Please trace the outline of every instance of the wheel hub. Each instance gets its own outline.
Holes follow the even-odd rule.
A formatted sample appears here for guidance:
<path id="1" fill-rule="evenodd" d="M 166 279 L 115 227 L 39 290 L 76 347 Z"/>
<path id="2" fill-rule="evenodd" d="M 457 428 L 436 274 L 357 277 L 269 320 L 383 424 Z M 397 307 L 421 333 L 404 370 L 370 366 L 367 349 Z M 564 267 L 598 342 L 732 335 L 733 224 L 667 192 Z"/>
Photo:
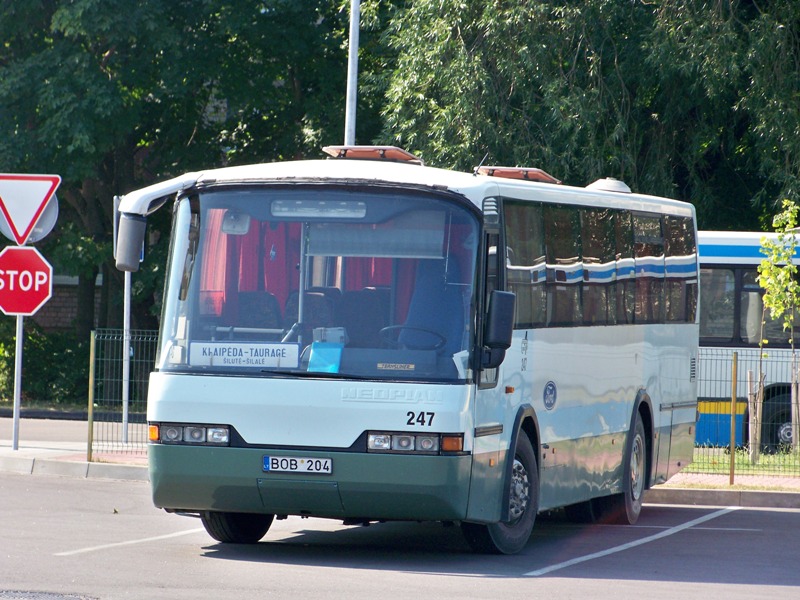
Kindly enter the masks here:
<path id="1" fill-rule="evenodd" d="M 643 441 L 639 436 L 635 436 L 631 456 L 630 468 L 631 482 L 631 492 L 634 500 L 639 500 L 643 492 L 643 485 L 644 481 L 643 477 L 644 465 L 644 446 Z"/>
<path id="2" fill-rule="evenodd" d="M 509 503 L 511 521 L 514 522 L 522 517 L 527 507 L 530 500 L 530 484 L 527 472 L 523 464 L 515 458 L 513 467 Z"/>
<path id="3" fill-rule="evenodd" d="M 791 445 L 792 441 L 792 424 L 789 422 L 780 425 L 777 432 L 778 442 L 785 445 Z"/>

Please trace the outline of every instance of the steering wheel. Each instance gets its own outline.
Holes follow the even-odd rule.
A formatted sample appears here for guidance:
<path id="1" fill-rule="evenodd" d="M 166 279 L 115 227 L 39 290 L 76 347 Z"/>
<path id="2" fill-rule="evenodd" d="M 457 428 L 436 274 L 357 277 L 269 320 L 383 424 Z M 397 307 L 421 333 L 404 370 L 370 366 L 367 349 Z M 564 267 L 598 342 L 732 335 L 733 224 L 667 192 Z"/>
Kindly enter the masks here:
<path id="1" fill-rule="evenodd" d="M 444 347 L 447 341 L 443 335 L 435 331 L 428 329 L 419 327 L 404 325 L 393 325 L 381 329 L 379 333 L 381 340 L 390 347 L 395 348 L 401 347 L 398 337 L 400 332 L 404 330 L 419 332 L 431 336 L 432 342 L 428 344 L 413 344 L 403 343 L 402 347 L 413 350 L 438 350 Z"/>

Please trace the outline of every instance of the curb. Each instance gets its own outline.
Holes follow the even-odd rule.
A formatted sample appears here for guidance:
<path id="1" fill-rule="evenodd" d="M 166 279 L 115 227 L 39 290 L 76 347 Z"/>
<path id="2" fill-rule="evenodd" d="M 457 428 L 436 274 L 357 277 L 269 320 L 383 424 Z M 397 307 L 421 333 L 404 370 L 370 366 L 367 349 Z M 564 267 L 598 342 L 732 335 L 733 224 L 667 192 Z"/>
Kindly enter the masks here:
<path id="1" fill-rule="evenodd" d="M 70 461 L 25 457 L 0 457 L 0 471 L 32 475 L 54 475 L 81 478 L 100 478 L 135 481 L 149 481 L 149 475 L 147 467 L 131 465 L 77 461 Z"/>
<path id="2" fill-rule="evenodd" d="M 704 489 L 686 488 L 653 488 L 645 491 L 644 502 L 652 504 L 677 504 L 697 506 L 736 506 L 746 508 L 775 508 L 800 509 L 800 492 L 790 492 L 747 490 Z"/>

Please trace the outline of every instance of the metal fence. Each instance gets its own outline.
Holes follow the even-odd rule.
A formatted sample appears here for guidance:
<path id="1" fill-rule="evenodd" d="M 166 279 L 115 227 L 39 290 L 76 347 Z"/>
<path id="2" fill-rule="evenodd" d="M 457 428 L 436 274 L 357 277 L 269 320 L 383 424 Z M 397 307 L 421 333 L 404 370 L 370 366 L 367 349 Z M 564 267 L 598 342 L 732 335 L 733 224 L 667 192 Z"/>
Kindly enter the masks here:
<path id="1" fill-rule="evenodd" d="M 146 457 L 147 439 L 146 404 L 149 375 L 153 368 L 157 346 L 157 332 L 146 330 L 129 330 L 129 359 L 127 368 L 124 360 L 125 336 L 121 329 L 99 329 L 92 332 L 90 349 L 89 414 L 90 437 L 88 448 L 88 460 L 103 460 L 103 454 L 122 454 Z"/>
<path id="2" fill-rule="evenodd" d="M 763 357 L 759 348 L 744 348 L 736 350 L 735 366 L 732 350 L 723 348 L 701 348 L 699 356 L 698 385 L 699 414 L 693 463 L 687 468 L 687 472 L 715 474 L 778 476 L 800 477 L 800 453 L 793 445 L 793 424 L 790 386 L 792 367 L 792 352 L 787 349 L 769 349 Z M 757 394 L 759 373 L 763 374 L 766 393 L 762 399 Z"/>
<path id="3" fill-rule="evenodd" d="M 700 352 L 698 375 L 699 419 L 697 424 L 694 460 L 685 471 L 694 473 L 729 474 L 731 466 L 731 439 L 733 439 L 734 472 L 741 475 L 785 476 L 800 477 L 800 454 L 785 442 L 788 413 L 775 409 L 775 395 L 762 404 L 762 437 L 758 453 L 754 452 L 749 425 L 751 420 L 748 408 L 748 372 L 759 373 L 759 351 L 755 348 L 738 350 L 736 377 L 736 402 L 732 403 L 734 374 L 731 350 L 702 348 Z M 89 408 L 91 439 L 88 452 L 89 460 L 102 460 L 104 454 L 124 454 L 146 457 L 147 440 L 146 405 L 149 374 L 154 365 L 157 346 L 157 331 L 135 330 L 130 332 L 129 377 L 125 377 L 123 356 L 124 338 L 123 331 L 118 329 L 99 329 L 92 334 Z M 766 374 L 765 385 L 770 386 L 790 381 L 791 353 L 787 351 L 771 351 L 761 364 L 761 370 Z M 788 392 L 788 385 L 776 388 Z M 128 388 L 126 404 L 123 389 Z"/>

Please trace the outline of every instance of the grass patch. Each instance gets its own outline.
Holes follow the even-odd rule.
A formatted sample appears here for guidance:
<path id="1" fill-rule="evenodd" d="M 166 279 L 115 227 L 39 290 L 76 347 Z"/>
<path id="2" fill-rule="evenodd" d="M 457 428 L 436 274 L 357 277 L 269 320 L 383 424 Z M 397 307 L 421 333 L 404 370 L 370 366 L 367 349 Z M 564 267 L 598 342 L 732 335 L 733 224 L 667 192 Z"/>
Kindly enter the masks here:
<path id="1" fill-rule="evenodd" d="M 705 481 L 696 483 L 683 481 L 681 482 L 675 482 L 669 481 L 664 484 L 659 484 L 657 488 L 674 488 L 703 490 L 714 489 L 736 491 L 753 491 L 776 492 L 789 492 L 800 493 L 800 487 L 787 486 L 778 484 L 763 485 L 753 484 L 739 484 L 729 485 L 727 481 L 718 483 Z"/>
<path id="2" fill-rule="evenodd" d="M 761 453 L 757 462 L 752 465 L 747 448 L 737 448 L 734 452 L 734 473 L 740 475 L 750 475 L 800 477 L 800 452 L 787 450 L 773 453 Z M 683 472 L 690 473 L 728 475 L 730 471 L 730 452 L 728 448 L 718 448 L 698 447 L 694 449 L 693 461 Z"/>
<path id="3" fill-rule="evenodd" d="M 87 413 L 87 400 L 70 402 L 66 401 L 55 404 L 51 402 L 23 399 L 20 404 L 20 407 L 23 411 L 28 410 L 32 410 L 50 412 Z M 13 399 L 0 399 L 0 410 L 4 412 L 13 411 Z"/>

